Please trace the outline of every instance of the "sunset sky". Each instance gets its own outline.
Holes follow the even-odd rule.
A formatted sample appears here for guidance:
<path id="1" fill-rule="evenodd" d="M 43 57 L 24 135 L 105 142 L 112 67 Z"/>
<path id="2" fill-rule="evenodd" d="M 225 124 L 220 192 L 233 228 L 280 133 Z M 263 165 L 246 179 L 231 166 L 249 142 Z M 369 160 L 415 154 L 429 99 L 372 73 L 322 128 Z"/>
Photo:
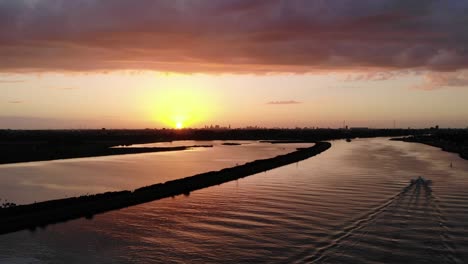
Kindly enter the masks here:
<path id="1" fill-rule="evenodd" d="M 196 0 L 138 1 L 116 0 L 112 1 L 82 0 L 0 0 L 0 128 L 125 128 L 200 127 L 213 124 L 237 127 L 249 126 L 282 127 L 341 127 L 344 120 L 348 126 L 393 127 L 394 119 L 397 127 L 468 127 L 468 1 L 458 0 L 419 1 L 397 0 L 261 0 L 251 1 L 230 0 L 222 1 Z"/>

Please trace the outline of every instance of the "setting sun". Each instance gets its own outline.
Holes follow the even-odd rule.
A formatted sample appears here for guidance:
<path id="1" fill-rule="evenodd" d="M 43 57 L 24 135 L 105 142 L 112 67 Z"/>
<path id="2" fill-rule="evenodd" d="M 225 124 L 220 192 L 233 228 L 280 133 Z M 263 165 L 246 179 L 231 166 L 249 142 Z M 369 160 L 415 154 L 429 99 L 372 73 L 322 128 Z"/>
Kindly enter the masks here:
<path id="1" fill-rule="evenodd" d="M 167 84 L 167 88 L 158 89 L 149 99 L 152 101 L 147 102 L 151 116 L 151 119 L 158 123 L 162 123 L 164 126 L 179 129 L 196 126 L 201 126 L 201 122 L 208 121 L 212 112 L 213 114 L 213 103 L 207 95 L 196 89 L 182 77 L 173 77 Z M 190 88 L 180 88 L 178 87 L 192 87 Z"/>

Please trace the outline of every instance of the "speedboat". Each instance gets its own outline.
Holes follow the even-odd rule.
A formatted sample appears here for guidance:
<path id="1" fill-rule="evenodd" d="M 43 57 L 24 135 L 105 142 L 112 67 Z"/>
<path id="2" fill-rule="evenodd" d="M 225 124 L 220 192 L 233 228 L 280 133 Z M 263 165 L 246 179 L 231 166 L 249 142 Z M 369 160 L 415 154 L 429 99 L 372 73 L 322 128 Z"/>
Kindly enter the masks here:
<path id="1" fill-rule="evenodd" d="M 419 177 L 415 179 L 411 179 L 411 184 L 422 184 L 428 186 L 426 185 L 431 185 L 432 183 L 432 181 L 430 180 L 428 180 L 420 176 Z"/>

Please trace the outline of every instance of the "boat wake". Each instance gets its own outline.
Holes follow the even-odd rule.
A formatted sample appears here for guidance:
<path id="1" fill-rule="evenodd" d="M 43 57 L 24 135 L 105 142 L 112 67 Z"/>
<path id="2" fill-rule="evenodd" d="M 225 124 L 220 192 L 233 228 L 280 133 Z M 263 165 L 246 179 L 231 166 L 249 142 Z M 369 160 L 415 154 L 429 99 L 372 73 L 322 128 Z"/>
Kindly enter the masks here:
<path id="1" fill-rule="evenodd" d="M 368 212 L 344 224 L 338 231 L 319 243 L 314 245 L 315 250 L 303 253 L 288 261 L 292 263 L 344 263 L 359 259 L 368 258 L 378 262 L 404 262 L 419 257 L 419 253 L 433 260 L 438 260 L 445 263 L 459 263 L 455 253 L 455 245 L 450 243 L 449 228 L 445 223 L 447 222 L 435 196 L 430 186 L 432 182 L 419 176 L 399 192 Z M 395 250 L 399 250 L 402 254 L 390 254 Z"/>

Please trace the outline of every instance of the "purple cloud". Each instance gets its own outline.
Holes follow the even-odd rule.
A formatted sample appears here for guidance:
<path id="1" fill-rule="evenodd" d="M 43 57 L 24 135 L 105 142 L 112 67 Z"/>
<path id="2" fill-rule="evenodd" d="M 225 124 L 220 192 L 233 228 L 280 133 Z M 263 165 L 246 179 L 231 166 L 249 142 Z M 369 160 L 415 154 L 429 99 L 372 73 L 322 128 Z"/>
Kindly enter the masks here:
<path id="1" fill-rule="evenodd" d="M 60 90 L 66 91 L 73 90 L 77 90 L 80 88 L 74 87 L 51 87 L 51 89 Z"/>
<path id="2" fill-rule="evenodd" d="M 468 33 L 466 26 L 467 1 L 451 0 L 442 1 L 366 0 L 359 1 L 345 0 L 312 1 L 306 0 L 228 0 L 222 1 L 200 0 L 161 1 L 141 0 L 137 1 L 117 0 L 111 1 L 75 0 L 45 0 L 39 1 L 18 0 L 14 1 L 0 1 L 0 72 L 43 71 L 83 71 L 127 69 L 190 72 L 231 72 L 235 73 L 306 72 L 334 69 L 412 69 L 436 71 L 454 71 L 468 68 Z"/>
<path id="3" fill-rule="evenodd" d="M 285 105 L 295 104 L 299 104 L 303 103 L 298 101 L 292 100 L 289 100 L 285 101 L 271 101 L 266 104 L 275 105 Z"/>

